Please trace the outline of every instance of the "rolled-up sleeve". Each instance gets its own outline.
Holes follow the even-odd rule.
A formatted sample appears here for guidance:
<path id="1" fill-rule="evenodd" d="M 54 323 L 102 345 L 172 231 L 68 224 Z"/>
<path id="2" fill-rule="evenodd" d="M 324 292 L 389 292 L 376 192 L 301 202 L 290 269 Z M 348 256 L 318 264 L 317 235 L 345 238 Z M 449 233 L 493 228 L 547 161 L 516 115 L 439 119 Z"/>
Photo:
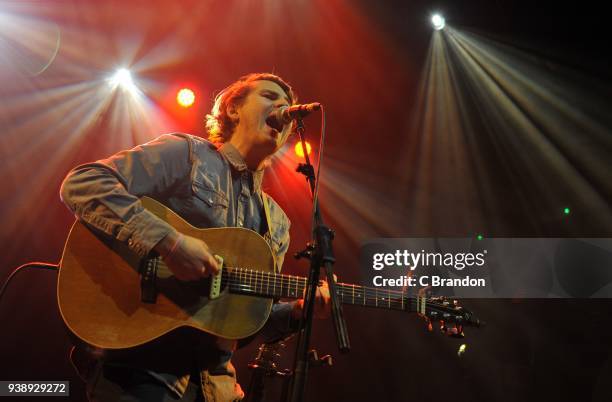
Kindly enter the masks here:
<path id="1" fill-rule="evenodd" d="M 183 180 L 188 180 L 191 168 L 189 145 L 186 138 L 176 135 L 163 135 L 153 141 L 93 163 L 81 165 L 72 170 L 63 181 L 60 192 L 61 199 L 78 218 L 87 224 L 120 241 L 127 243 L 129 248 L 140 256 L 146 256 L 156 244 L 174 229 L 168 224 L 143 208 L 139 198 L 143 196 L 161 197 L 174 190 Z"/>

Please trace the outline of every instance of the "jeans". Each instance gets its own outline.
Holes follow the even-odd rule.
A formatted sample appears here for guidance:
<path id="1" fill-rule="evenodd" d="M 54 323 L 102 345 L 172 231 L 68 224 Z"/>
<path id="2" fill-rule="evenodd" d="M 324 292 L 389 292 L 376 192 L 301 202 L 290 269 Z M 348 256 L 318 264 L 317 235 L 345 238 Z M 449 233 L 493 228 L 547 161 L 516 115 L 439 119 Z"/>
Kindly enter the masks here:
<path id="1" fill-rule="evenodd" d="M 98 364 L 88 381 L 87 386 L 87 394 L 89 402 L 169 402 L 173 401 L 204 402 L 205 400 L 201 388 L 196 384 L 190 382 L 186 392 L 180 400 L 167 386 L 144 371 L 126 367 Z"/>

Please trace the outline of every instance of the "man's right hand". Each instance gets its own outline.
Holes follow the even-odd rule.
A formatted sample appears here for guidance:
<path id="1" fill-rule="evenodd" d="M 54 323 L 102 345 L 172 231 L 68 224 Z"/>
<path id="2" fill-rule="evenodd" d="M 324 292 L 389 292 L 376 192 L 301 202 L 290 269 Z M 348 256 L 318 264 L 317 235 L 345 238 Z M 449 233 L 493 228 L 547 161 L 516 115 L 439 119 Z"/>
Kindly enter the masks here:
<path id="1" fill-rule="evenodd" d="M 219 265 L 205 242 L 196 238 L 174 232 L 171 232 L 155 246 L 155 250 L 161 255 L 165 262 L 176 278 L 182 281 L 192 281 L 200 279 L 219 272 Z"/>

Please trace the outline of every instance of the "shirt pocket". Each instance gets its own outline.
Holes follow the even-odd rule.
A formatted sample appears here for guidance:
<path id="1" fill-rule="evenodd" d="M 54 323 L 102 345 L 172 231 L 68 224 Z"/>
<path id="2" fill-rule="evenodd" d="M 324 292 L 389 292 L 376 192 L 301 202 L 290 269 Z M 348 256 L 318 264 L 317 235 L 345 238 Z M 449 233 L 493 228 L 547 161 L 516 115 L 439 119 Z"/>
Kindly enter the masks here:
<path id="1" fill-rule="evenodd" d="M 281 219 L 272 218 L 272 222 L 271 239 L 271 246 L 275 254 L 278 254 L 285 244 L 283 243 L 287 240 L 286 238 L 287 226 L 286 222 Z"/>
<path id="2" fill-rule="evenodd" d="M 225 193 L 214 186 L 211 179 L 204 175 L 197 175 L 192 182 L 192 190 L 194 198 L 194 203 L 201 218 L 199 224 L 200 226 L 209 227 L 220 227 L 227 226 L 227 218 L 229 202 Z"/>

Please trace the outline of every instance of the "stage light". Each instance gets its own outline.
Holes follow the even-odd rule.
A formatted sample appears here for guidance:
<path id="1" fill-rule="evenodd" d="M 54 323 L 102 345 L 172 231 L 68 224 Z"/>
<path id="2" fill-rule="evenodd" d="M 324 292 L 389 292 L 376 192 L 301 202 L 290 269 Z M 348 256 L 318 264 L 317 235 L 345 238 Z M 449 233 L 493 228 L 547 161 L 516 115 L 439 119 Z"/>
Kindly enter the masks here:
<path id="1" fill-rule="evenodd" d="M 477 236 L 477 240 L 483 240 L 483 238 L 484 238 L 482 234 L 478 234 Z"/>
<path id="2" fill-rule="evenodd" d="M 183 88 L 178 91 L 176 98 L 179 105 L 185 108 L 187 108 L 193 105 L 195 100 L 195 94 L 192 90 L 187 88 Z"/>
<path id="3" fill-rule="evenodd" d="M 301 141 L 298 141 L 295 146 L 295 153 L 299 158 L 304 157 L 303 149 L 302 146 Z M 311 153 L 311 146 L 307 140 L 305 143 L 306 145 L 306 149 L 309 156 Z"/>
<path id="4" fill-rule="evenodd" d="M 109 85 L 114 89 L 118 87 L 124 90 L 132 92 L 136 90 L 136 87 L 133 81 L 131 74 L 129 70 L 125 68 L 119 68 L 115 73 L 109 80 Z"/>
<path id="5" fill-rule="evenodd" d="M 569 215 L 570 213 L 571 212 L 569 207 L 565 207 L 563 211 L 565 215 Z"/>
<path id="6" fill-rule="evenodd" d="M 442 16 L 438 14 L 434 14 L 431 19 L 432 24 L 435 30 L 442 30 L 445 26 L 445 20 Z"/>

